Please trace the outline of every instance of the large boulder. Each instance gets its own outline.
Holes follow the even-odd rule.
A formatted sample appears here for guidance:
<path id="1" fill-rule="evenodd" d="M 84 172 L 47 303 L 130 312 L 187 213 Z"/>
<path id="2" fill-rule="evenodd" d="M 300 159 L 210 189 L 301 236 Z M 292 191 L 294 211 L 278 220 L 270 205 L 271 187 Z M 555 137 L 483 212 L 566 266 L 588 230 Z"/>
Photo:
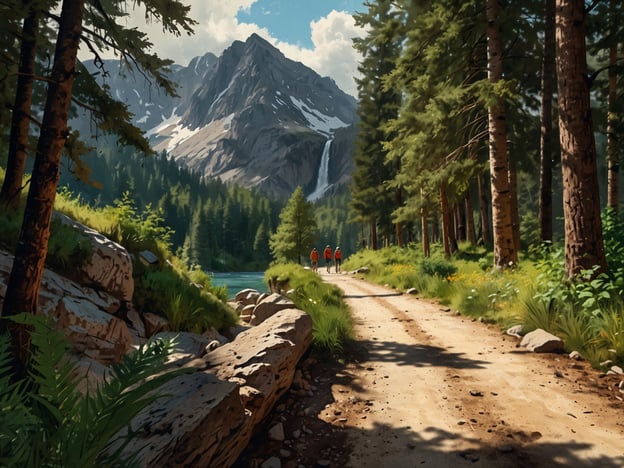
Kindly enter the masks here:
<path id="1" fill-rule="evenodd" d="M 110 364 L 121 361 L 131 348 L 132 339 L 127 326 L 124 321 L 99 309 L 95 304 L 83 299 L 72 297 L 64 297 L 59 301 L 56 313 L 58 326 L 63 330 L 77 351 L 104 364 Z"/>
<path id="2" fill-rule="evenodd" d="M 290 308 L 294 308 L 294 303 L 289 299 L 277 293 L 272 293 L 257 303 L 253 310 L 249 324 L 253 326 L 261 324 L 265 320 L 279 311 Z"/>
<path id="3" fill-rule="evenodd" d="M 113 296 L 125 301 L 131 301 L 134 289 L 132 260 L 127 250 L 119 244 L 109 239 L 100 233 L 62 214 L 54 215 L 63 222 L 75 228 L 88 238 L 93 248 L 93 255 L 82 264 L 80 273 L 81 277 L 81 283 L 105 291 Z"/>
<path id="4" fill-rule="evenodd" d="M 71 343 L 75 352 L 106 365 L 120 361 L 130 350 L 134 340 L 126 322 L 117 315 L 123 306 L 120 300 L 103 291 L 97 291 L 89 287 L 82 286 L 47 269 L 44 270 L 39 291 L 38 313 L 54 318 Z M 4 298 L 9 275 L 13 261 L 13 256 L 0 250 L 0 298 Z"/>
<path id="5" fill-rule="evenodd" d="M 196 374 L 177 377 L 160 390 L 164 393 L 170 393 L 172 397 L 155 401 L 132 421 L 131 427 L 138 432 L 124 449 L 124 455 L 135 455 L 139 466 L 194 466 L 229 467 L 235 462 L 250 440 L 254 427 L 268 415 L 275 403 L 289 388 L 293 380 L 296 364 L 312 342 L 312 320 L 305 312 L 295 309 L 286 309 L 275 314 L 258 326 L 250 328 L 237 335 L 236 339 L 187 364 L 197 369 Z"/>

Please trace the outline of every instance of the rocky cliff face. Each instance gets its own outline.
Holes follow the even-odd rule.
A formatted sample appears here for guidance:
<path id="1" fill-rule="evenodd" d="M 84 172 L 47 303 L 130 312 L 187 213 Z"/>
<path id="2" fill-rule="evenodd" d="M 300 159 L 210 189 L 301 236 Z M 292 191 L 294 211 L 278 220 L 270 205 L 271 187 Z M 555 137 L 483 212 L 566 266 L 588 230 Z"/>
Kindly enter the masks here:
<path id="1" fill-rule="evenodd" d="M 255 34 L 244 42 L 236 41 L 218 58 L 211 54 L 196 58 L 186 67 L 174 67 L 171 77 L 180 87 L 178 98 L 165 97 L 141 78 L 122 77 L 112 71 L 108 82 L 117 98 L 127 102 L 136 117 L 135 123 L 145 130 L 156 150 L 168 152 L 178 163 L 184 164 L 210 178 L 217 177 L 224 181 L 261 189 L 269 193 L 287 196 L 299 185 L 310 195 L 317 187 L 324 149 L 328 140 L 331 176 L 322 193 L 349 182 L 352 162 L 356 100 L 340 90 L 330 78 L 320 76 L 302 64 L 288 59 L 277 49 Z"/>

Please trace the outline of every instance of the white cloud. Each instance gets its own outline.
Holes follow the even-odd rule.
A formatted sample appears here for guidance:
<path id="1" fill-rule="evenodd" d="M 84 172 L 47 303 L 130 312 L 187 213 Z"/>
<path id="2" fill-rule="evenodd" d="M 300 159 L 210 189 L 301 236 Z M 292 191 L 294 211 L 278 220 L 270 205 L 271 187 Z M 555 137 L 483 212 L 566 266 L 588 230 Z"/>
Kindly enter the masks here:
<path id="1" fill-rule="evenodd" d="M 271 35 L 269 31 L 252 23 L 239 22 L 236 16 L 239 11 L 249 9 L 256 0 L 190 0 L 186 3 L 191 6 L 190 16 L 198 22 L 194 35 L 177 37 L 163 34 L 160 24 L 133 23 L 148 34 L 159 56 L 172 59 L 178 64 L 185 65 L 194 57 L 210 52 L 218 56 L 235 40 L 245 41 L 253 32 L 258 34 L 280 49 L 289 58 L 303 63 L 321 75 L 333 78 L 342 90 L 356 97 L 356 88 L 353 78 L 357 72 L 358 54 L 352 47 L 352 38 L 363 34 L 362 30 L 356 27 L 353 19 L 349 13 L 332 10 L 326 17 L 310 23 L 313 48 L 309 49 L 279 41 Z M 143 12 L 138 12 L 133 15 L 139 20 L 143 20 Z"/>
<path id="2" fill-rule="evenodd" d="M 352 48 L 352 38 L 363 36 L 363 30 L 357 27 L 352 17 L 349 13 L 332 10 L 327 16 L 311 23 L 311 37 L 314 49 L 307 49 L 280 42 L 275 44 L 287 57 L 301 62 L 313 69 L 323 76 L 331 76 L 342 90 L 354 96 L 358 95 L 354 79 L 357 73 L 357 67 L 360 57 L 358 53 Z"/>

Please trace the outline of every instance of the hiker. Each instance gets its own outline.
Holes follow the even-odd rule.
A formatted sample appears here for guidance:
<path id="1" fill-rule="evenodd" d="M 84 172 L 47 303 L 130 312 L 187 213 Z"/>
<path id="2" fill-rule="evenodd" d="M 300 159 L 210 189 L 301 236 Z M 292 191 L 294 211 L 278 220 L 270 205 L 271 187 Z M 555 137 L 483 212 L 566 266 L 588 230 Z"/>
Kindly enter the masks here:
<path id="1" fill-rule="evenodd" d="M 315 246 L 310 253 L 310 258 L 312 270 L 313 272 L 317 272 L 318 271 L 318 267 L 319 253 L 316 248 Z"/>
<path id="2" fill-rule="evenodd" d="M 324 250 L 323 255 L 324 260 L 325 258 L 327 273 L 330 273 L 330 270 L 332 258 L 332 250 L 330 246 L 331 245 L 327 245 Z"/>
<path id="3" fill-rule="evenodd" d="M 342 257 L 342 253 L 339 246 L 337 246 L 335 250 L 334 255 L 335 269 L 336 273 L 339 273 L 340 271 Z"/>

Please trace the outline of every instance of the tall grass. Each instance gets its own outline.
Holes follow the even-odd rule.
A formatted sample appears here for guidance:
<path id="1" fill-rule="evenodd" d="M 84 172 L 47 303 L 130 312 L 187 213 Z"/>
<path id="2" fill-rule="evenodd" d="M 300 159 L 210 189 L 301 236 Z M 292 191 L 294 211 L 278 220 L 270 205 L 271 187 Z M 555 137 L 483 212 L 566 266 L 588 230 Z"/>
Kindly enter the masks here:
<path id="1" fill-rule="evenodd" d="M 317 274 L 296 264 L 280 264 L 270 268 L 265 273 L 266 283 L 277 282 L 287 286 L 292 292 L 289 296 L 296 306 L 310 315 L 313 323 L 313 346 L 320 350 L 334 354 L 338 354 L 342 351 L 346 341 L 352 339 L 353 327 L 348 308 L 342 299 L 342 293 L 338 287 L 323 282 Z"/>
<path id="2" fill-rule="evenodd" d="M 460 251 L 448 260 L 442 257 L 441 246 L 434 246 L 431 258 L 423 258 L 420 249 L 413 245 L 400 249 L 396 247 L 359 251 L 344 261 L 345 271 L 368 266 L 369 272 L 365 275 L 368 280 L 403 290 L 414 287 L 421 296 L 433 298 L 465 315 L 484 318 L 497 323 L 502 327 L 520 323 L 526 331 L 542 328 L 562 338 L 567 350 L 577 350 L 595 366 L 607 358 L 622 365 L 624 361 L 624 313 L 622 305 L 622 296 L 624 288 L 624 243 L 620 238 L 624 223 L 611 217 L 606 224 L 605 248 L 611 269 L 608 274 L 599 274 L 593 269 L 585 271 L 572 280 L 565 280 L 563 245 L 551 245 L 533 246 L 513 270 L 492 270 L 492 254 L 481 247 L 460 245 Z"/>

